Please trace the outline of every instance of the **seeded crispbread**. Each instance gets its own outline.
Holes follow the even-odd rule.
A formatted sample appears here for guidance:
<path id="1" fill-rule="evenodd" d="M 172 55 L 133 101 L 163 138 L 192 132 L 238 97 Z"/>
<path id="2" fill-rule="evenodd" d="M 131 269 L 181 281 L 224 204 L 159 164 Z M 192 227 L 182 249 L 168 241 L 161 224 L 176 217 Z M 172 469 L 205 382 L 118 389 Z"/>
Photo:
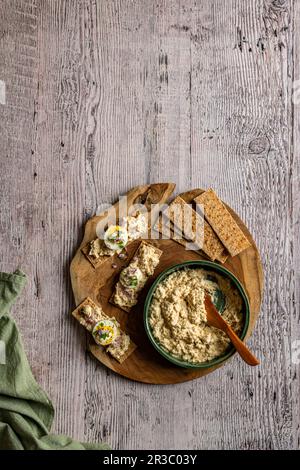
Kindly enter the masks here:
<path id="1" fill-rule="evenodd" d="M 193 200 L 198 204 L 202 204 L 204 208 L 205 217 L 228 251 L 231 256 L 235 256 L 251 246 L 251 244 L 237 224 L 229 212 L 213 190 L 209 189 Z"/>
<path id="2" fill-rule="evenodd" d="M 152 244 L 144 240 L 142 240 L 139 244 L 132 257 L 129 261 L 126 267 L 130 266 L 130 265 L 135 259 L 139 259 L 139 252 L 142 248 L 143 247 L 148 246 L 152 249 L 158 254 L 160 259 L 163 252 Z M 116 306 L 121 308 L 128 313 L 131 311 L 131 310 L 136 304 L 138 300 L 136 296 L 136 302 L 130 306 L 124 305 L 119 303 L 115 301 L 115 297 L 116 291 L 120 286 L 120 281 L 118 280 L 115 287 L 114 291 L 110 299 L 110 303 L 111 303 Z M 141 271 L 143 271 L 141 268 L 140 266 Z M 149 279 L 150 275 L 148 275 Z M 137 294 L 139 293 L 138 291 Z"/>
<path id="3" fill-rule="evenodd" d="M 167 237 L 169 237 L 175 241 L 182 246 L 186 247 L 191 241 L 185 238 L 181 238 L 183 234 L 176 230 L 176 228 L 173 223 L 169 220 L 169 227 L 164 221 L 162 216 L 160 216 L 153 228 L 158 232 Z M 225 263 L 229 255 L 229 254 L 224 246 L 222 253 L 218 254 L 215 259 L 223 264 Z M 194 251 L 201 253 L 200 254 L 208 256 L 204 251 L 199 249 Z M 205 231 L 206 224 L 205 222 L 204 227 Z"/>
<path id="4" fill-rule="evenodd" d="M 219 255 L 215 259 L 223 264 L 227 261 L 229 254 L 229 253 L 225 247 L 224 246 L 223 252 Z"/>
<path id="5" fill-rule="evenodd" d="M 123 355 L 120 356 L 117 352 L 117 349 L 111 345 L 107 348 L 107 352 L 109 352 L 111 356 L 121 364 L 132 354 L 137 347 L 135 343 L 131 340 L 128 348 Z M 124 334 L 126 333 L 122 332 L 120 333 Z"/>
<path id="6" fill-rule="evenodd" d="M 177 196 L 163 214 L 171 220 L 175 227 L 182 231 L 183 234 L 186 239 L 191 241 L 208 256 L 212 260 L 218 259 L 223 261 L 224 251 L 224 247 L 221 242 L 208 223 L 202 219 L 202 217 L 188 204 L 179 196 Z M 176 214 L 178 214 L 178 207 L 182 210 L 182 215 L 181 226 L 177 225 L 181 222 L 176 219 Z M 199 227 L 204 227 L 204 234 L 198 234 L 196 228 Z M 185 219 L 186 217 L 190 218 L 191 223 L 187 223 Z M 174 209 L 176 205 L 177 209 Z"/>
<path id="7" fill-rule="evenodd" d="M 102 307 L 96 304 L 95 303 L 91 298 L 87 297 L 82 303 L 78 305 L 74 311 L 72 312 L 72 316 L 85 328 L 90 332 L 92 332 L 94 324 L 87 322 L 80 312 L 82 308 L 86 306 L 90 306 L 94 310 L 93 314 L 91 318 L 91 321 L 95 323 L 102 320 L 103 319 L 109 319 L 109 318 L 103 311 Z"/>
<path id="8" fill-rule="evenodd" d="M 119 329 L 120 335 L 125 335 L 125 333 L 119 328 L 120 326 L 118 322 L 115 318 L 112 318 L 105 314 L 101 306 L 95 303 L 91 298 L 87 297 L 82 303 L 78 305 L 74 311 L 72 312 L 72 316 L 85 328 L 91 333 L 93 332 L 94 324 L 102 320 L 107 319 L 113 320 Z M 117 354 L 117 348 L 111 348 L 111 344 L 105 350 L 120 363 L 124 362 L 137 347 L 130 338 L 128 334 L 130 341 L 128 348 L 122 356 Z M 90 306 L 94 310 L 93 314 L 91 318 L 92 323 L 86 321 L 80 312 L 83 307 Z"/>
<path id="9" fill-rule="evenodd" d="M 105 255 L 101 256 L 98 258 L 93 257 L 89 255 L 90 247 L 90 243 L 92 242 L 88 242 L 85 246 L 81 248 L 81 252 L 84 254 L 87 259 L 92 265 L 95 268 L 99 267 L 103 263 L 108 259 L 113 257 L 109 255 Z"/>
<path id="10" fill-rule="evenodd" d="M 191 243 L 191 241 L 186 239 L 187 238 L 180 238 L 182 237 L 182 233 L 178 230 L 176 228 L 172 222 L 170 220 L 166 222 L 163 218 L 161 214 L 159 218 L 153 227 L 154 230 L 159 233 L 166 237 L 166 239 L 171 239 L 175 241 L 179 244 L 185 247 L 186 247 L 188 243 Z M 198 249 L 200 250 L 194 250 L 197 251 L 202 252 L 202 250 Z"/>

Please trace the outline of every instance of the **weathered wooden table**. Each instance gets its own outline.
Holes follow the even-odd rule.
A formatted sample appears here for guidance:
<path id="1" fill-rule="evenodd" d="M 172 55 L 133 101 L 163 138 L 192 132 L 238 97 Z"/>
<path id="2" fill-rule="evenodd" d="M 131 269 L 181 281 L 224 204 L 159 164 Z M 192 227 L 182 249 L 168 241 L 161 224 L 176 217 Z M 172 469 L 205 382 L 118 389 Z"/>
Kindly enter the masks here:
<path id="1" fill-rule="evenodd" d="M 199 448 L 282 449 L 299 447 L 300 432 L 299 373 L 299 250 L 300 52 L 300 0 L 205 0 L 201 1 L 123 0 L 0 0 L 0 128 L 1 188 L 0 239 L 1 271 L 22 267 L 29 276 L 29 284 L 14 310 L 35 376 L 54 401 L 56 408 L 55 431 L 72 435 L 81 440 L 106 440 L 113 448 L 154 449 Z M 81 238 L 84 221 L 94 213 L 99 203 L 110 202 L 134 185 L 156 181 L 175 181 L 178 192 L 194 187 L 214 187 L 224 199 L 234 207 L 251 229 L 261 251 L 265 270 L 265 295 L 260 318 L 250 345 L 263 362 L 259 368 L 250 369 L 236 357 L 223 368 L 203 379 L 175 386 L 148 386 L 128 381 L 109 372 L 85 353 L 86 336 L 69 315 L 73 302 L 69 276 L 69 262 Z"/>

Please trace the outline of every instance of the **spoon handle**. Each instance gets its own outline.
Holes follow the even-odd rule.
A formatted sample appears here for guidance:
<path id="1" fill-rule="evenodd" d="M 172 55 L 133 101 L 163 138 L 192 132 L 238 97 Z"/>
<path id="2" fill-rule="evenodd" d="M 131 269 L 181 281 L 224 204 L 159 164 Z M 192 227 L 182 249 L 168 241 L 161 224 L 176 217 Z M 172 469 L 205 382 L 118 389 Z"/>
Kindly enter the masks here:
<path id="1" fill-rule="evenodd" d="M 227 324 L 226 332 L 237 351 L 245 362 L 251 366 L 255 366 L 260 364 L 259 360 L 253 355 L 247 347 L 240 339 L 235 333 L 229 325 Z"/>

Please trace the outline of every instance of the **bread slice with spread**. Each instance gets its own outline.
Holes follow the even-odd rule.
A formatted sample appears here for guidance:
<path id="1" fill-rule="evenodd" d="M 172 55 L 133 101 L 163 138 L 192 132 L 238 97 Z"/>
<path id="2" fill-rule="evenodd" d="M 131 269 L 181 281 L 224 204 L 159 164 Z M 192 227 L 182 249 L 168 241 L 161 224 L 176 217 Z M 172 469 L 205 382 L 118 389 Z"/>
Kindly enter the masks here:
<path id="1" fill-rule="evenodd" d="M 137 211 L 132 215 L 128 215 L 119 221 L 119 225 L 112 225 L 108 226 L 102 238 L 96 238 L 87 243 L 81 250 L 82 252 L 95 269 L 108 259 L 113 257 L 116 254 L 120 254 L 126 247 L 128 243 L 141 237 L 146 233 L 148 228 L 147 221 L 147 217 L 141 211 Z"/>
<path id="2" fill-rule="evenodd" d="M 101 306 L 97 305 L 93 300 L 88 297 L 71 313 L 74 317 L 85 329 L 91 333 L 96 343 L 105 350 L 120 363 L 123 363 L 137 347 L 126 333 L 121 330 L 119 322 L 115 319 L 105 314 Z"/>
<path id="3" fill-rule="evenodd" d="M 129 263 L 120 273 L 118 282 L 116 283 L 114 292 L 110 300 L 110 302 L 128 312 L 137 304 L 139 294 L 145 285 L 148 279 L 153 275 L 155 270 L 158 265 L 163 252 L 152 244 L 143 240 L 142 240 Z"/>

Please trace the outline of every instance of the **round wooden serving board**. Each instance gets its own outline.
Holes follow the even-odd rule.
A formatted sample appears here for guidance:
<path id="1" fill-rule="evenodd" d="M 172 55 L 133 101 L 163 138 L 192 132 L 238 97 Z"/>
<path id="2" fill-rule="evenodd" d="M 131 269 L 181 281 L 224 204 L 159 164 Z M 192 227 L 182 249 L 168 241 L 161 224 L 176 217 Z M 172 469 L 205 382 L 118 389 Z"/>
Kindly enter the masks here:
<path id="1" fill-rule="evenodd" d="M 130 379 L 146 383 L 159 384 L 172 384 L 186 381 L 201 377 L 215 370 L 218 366 L 207 369 L 186 369 L 173 365 L 159 355 L 150 343 L 144 329 L 143 320 L 143 306 L 147 291 L 153 280 L 165 269 L 175 264 L 188 260 L 208 259 L 193 251 L 188 251 L 182 246 L 173 240 L 155 240 L 151 242 L 163 251 L 160 263 L 156 270 L 154 275 L 148 282 L 140 297 L 138 304 L 129 314 L 108 302 L 113 292 L 114 285 L 123 266 L 127 264 L 128 260 L 120 260 L 117 256 L 104 262 L 101 266 L 95 269 L 82 253 L 81 248 L 96 237 L 96 227 L 98 223 L 105 220 L 109 211 L 89 219 L 86 224 L 84 238 L 73 259 L 70 267 L 71 279 L 76 305 L 80 303 L 88 296 L 101 305 L 108 316 L 115 316 L 120 323 L 123 330 L 127 332 L 138 347 L 123 364 L 120 364 L 90 339 L 89 350 L 102 363 L 113 371 Z M 259 313 L 262 298 L 263 280 L 263 275 L 259 252 L 252 237 L 247 228 L 234 211 L 226 205 L 233 217 L 253 245 L 235 258 L 229 257 L 224 266 L 232 272 L 242 283 L 248 295 L 250 303 L 250 325 L 246 339 L 251 335 Z M 127 193 L 128 204 L 139 203 L 145 204 L 150 210 L 150 205 L 156 203 L 164 203 L 169 199 L 174 190 L 175 184 L 162 183 L 142 186 L 137 187 Z M 180 195 L 186 202 L 192 203 L 193 199 L 204 191 L 200 189 L 195 189 Z M 139 240 L 131 243 L 128 249 L 129 257 L 133 254 L 139 242 Z M 118 215 L 119 202 L 114 207 Z M 118 268 L 112 268 L 112 263 L 116 264 Z"/>

